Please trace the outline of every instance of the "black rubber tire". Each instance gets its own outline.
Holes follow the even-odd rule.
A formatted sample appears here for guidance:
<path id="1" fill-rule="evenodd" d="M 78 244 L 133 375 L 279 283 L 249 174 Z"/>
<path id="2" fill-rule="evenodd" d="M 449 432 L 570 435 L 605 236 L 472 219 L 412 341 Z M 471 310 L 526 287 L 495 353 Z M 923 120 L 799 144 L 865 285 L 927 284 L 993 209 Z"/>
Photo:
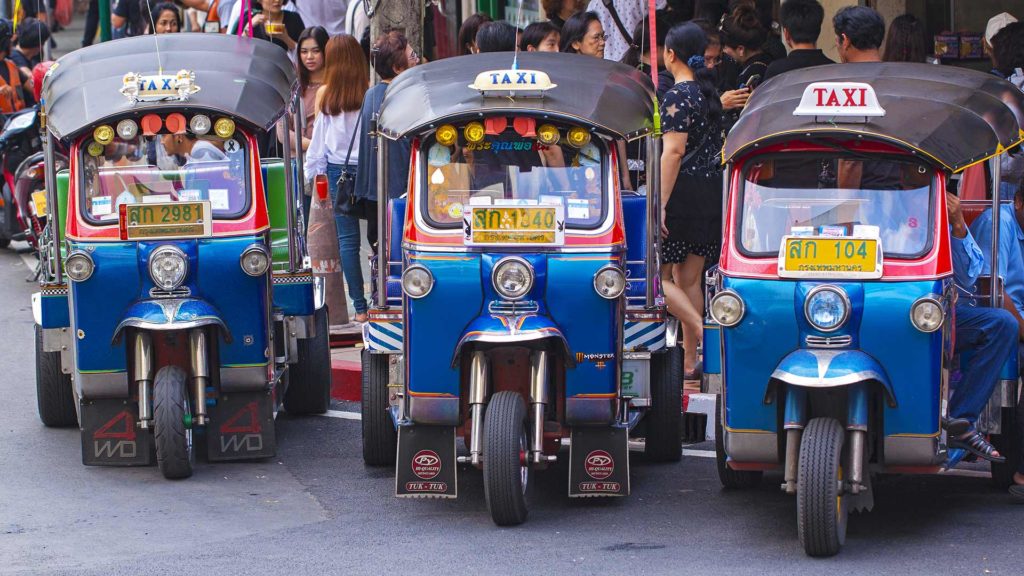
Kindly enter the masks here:
<path id="1" fill-rule="evenodd" d="M 0 238 L 0 249 L 4 249 L 8 247 L 11 243 L 11 239 L 9 238 Z"/>
<path id="2" fill-rule="evenodd" d="M 1006 490 L 1013 484 L 1013 476 L 1017 471 L 1024 453 L 1024 442 L 1021 427 L 1024 422 L 1024 409 L 1019 402 L 1016 408 L 1001 408 L 1001 434 L 992 436 L 991 441 L 995 448 L 1006 458 L 1006 462 L 1002 464 L 991 463 L 991 479 L 994 486 L 999 489 Z"/>
<path id="3" fill-rule="evenodd" d="M 329 409 L 331 398 L 331 361 L 327 307 L 322 307 L 314 312 L 316 337 L 298 340 L 298 361 L 289 367 L 289 382 L 284 399 L 285 410 L 293 415 L 312 414 L 323 414 Z"/>
<path id="4" fill-rule="evenodd" d="M 35 352 L 37 404 L 39 417 L 46 427 L 67 427 L 76 426 L 78 422 L 71 377 L 61 371 L 60 352 L 47 352 L 43 350 L 42 329 L 39 325 L 35 325 Z"/>
<path id="5" fill-rule="evenodd" d="M 645 455 L 649 462 L 676 462 L 681 459 L 682 431 L 682 418 L 683 354 L 681 347 L 676 346 L 651 355 L 650 382 L 651 405 L 644 416 L 646 422 Z"/>
<path id="6" fill-rule="evenodd" d="M 845 431 L 838 421 L 832 418 L 814 418 L 809 422 L 802 435 L 800 450 L 797 489 L 797 511 L 798 535 L 807 555 L 814 557 L 835 556 L 845 542 L 848 513 L 847 500 L 842 494 L 839 485 L 843 478 L 841 458 L 845 435 Z"/>
<path id="7" fill-rule="evenodd" d="M 763 475 L 762 471 L 739 471 L 729 468 L 727 464 L 727 457 L 724 447 L 723 414 L 721 407 L 722 400 L 720 393 L 716 398 L 715 438 L 716 464 L 719 478 L 723 487 L 729 489 L 747 489 L 752 488 L 760 484 Z"/>
<path id="8" fill-rule="evenodd" d="M 361 378 L 361 418 L 363 454 L 364 464 L 371 466 L 389 466 L 395 464 L 397 449 L 397 431 L 390 413 L 390 392 L 388 388 L 389 372 L 389 356 L 385 354 L 372 354 L 364 348 L 361 354 L 362 373 Z"/>
<path id="9" fill-rule="evenodd" d="M 522 459 L 526 457 L 526 407 L 523 399 L 518 393 L 511 391 L 500 391 L 492 396 L 486 408 L 484 424 L 483 452 L 484 460 L 483 470 L 485 498 L 494 523 L 500 526 L 511 526 L 523 523 L 527 516 L 526 495 L 531 469 L 527 466 L 527 479 L 524 486 L 522 474 Z"/>
<path id="10" fill-rule="evenodd" d="M 190 403 L 187 388 L 187 373 L 182 368 L 175 366 L 163 366 L 156 374 L 153 385 L 154 393 L 153 420 L 155 446 L 158 466 L 165 479 L 182 479 L 192 476 L 194 456 L 191 430 L 186 427 L 185 420 L 190 413 Z"/>

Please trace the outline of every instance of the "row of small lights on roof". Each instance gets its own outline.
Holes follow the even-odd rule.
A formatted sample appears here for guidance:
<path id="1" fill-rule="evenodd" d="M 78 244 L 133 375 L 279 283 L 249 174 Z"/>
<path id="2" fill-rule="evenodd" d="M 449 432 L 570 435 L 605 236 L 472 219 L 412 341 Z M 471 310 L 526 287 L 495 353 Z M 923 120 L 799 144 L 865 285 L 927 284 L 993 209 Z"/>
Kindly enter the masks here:
<path id="1" fill-rule="evenodd" d="M 562 139 L 558 128 L 550 124 L 544 124 L 536 129 L 536 138 L 540 143 L 548 146 L 557 144 Z M 482 142 L 488 132 L 483 123 L 475 121 L 466 125 L 463 129 L 463 134 L 466 141 L 470 143 L 477 143 Z M 589 131 L 580 127 L 569 128 L 566 138 L 567 143 L 576 148 L 581 148 L 587 145 L 591 140 L 591 135 Z M 441 125 L 436 131 L 435 136 L 437 142 L 445 146 L 452 146 L 458 142 L 458 131 L 452 124 Z M 523 134 L 518 125 L 516 130 L 526 137 L 534 134 Z"/>
<path id="2" fill-rule="evenodd" d="M 93 133 L 94 142 L 104 145 L 113 142 L 115 135 L 124 140 L 133 140 L 138 136 L 140 129 L 140 123 L 143 135 L 148 136 L 156 135 L 165 126 L 170 133 L 177 134 L 183 134 L 186 130 L 186 120 L 183 114 L 177 113 L 171 113 L 164 119 L 156 114 L 149 114 L 142 117 L 139 124 L 131 119 L 125 119 L 118 122 L 115 129 L 109 125 L 102 125 L 96 128 Z M 212 128 L 215 135 L 224 139 L 229 138 L 235 133 L 235 122 L 229 118 L 223 117 L 213 122 L 207 115 L 197 114 L 187 122 L 188 130 L 198 136 L 207 135 Z"/>

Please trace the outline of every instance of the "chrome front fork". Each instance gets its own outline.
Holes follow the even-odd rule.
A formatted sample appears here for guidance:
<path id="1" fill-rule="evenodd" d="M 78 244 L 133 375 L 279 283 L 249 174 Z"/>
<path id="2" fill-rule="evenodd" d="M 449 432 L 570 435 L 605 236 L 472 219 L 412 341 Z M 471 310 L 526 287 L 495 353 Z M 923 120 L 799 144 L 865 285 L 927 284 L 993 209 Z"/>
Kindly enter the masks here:
<path id="1" fill-rule="evenodd" d="M 153 354 L 151 335 L 144 331 L 137 331 L 135 335 L 133 345 L 134 368 L 132 376 L 138 391 L 138 399 L 139 429 L 149 429 L 152 424 L 152 388 Z M 193 376 L 193 416 L 195 425 L 205 425 L 208 421 L 206 407 L 206 389 L 210 379 L 207 340 L 207 335 L 203 328 L 194 328 L 189 331 L 189 354 L 191 371 Z"/>
<path id="2" fill-rule="evenodd" d="M 483 438 L 484 410 L 488 389 L 488 363 L 486 355 L 482 352 L 476 350 L 471 359 L 469 385 L 469 401 L 471 413 L 471 427 L 469 463 L 476 467 L 482 467 L 483 461 L 482 446 Z"/>
<path id="3" fill-rule="evenodd" d="M 861 383 L 850 386 L 848 392 L 847 417 L 847 435 L 846 439 L 848 459 L 846 466 L 848 473 L 844 489 L 855 495 L 863 491 L 866 487 L 864 480 L 864 461 L 866 445 L 868 420 L 868 390 L 866 384 Z M 785 457 L 783 490 L 789 494 L 795 494 L 797 490 L 801 437 L 807 421 L 807 389 L 789 385 L 786 390 L 784 413 L 784 426 L 787 437 Z"/>
<path id="4" fill-rule="evenodd" d="M 544 431 L 546 407 L 550 401 L 550 380 L 548 358 L 548 352 L 544 350 L 537 350 L 531 355 L 530 384 L 532 423 L 529 460 L 534 464 L 542 464 L 557 461 L 557 455 L 544 455 Z"/>
<path id="5" fill-rule="evenodd" d="M 148 333 L 141 331 L 135 333 L 133 348 L 134 363 L 133 380 L 136 384 L 138 389 L 138 409 L 139 419 L 138 426 L 142 429 L 148 429 L 152 422 L 151 398 L 152 382 L 152 370 L 153 356 L 151 339 Z"/>
<path id="6" fill-rule="evenodd" d="M 190 363 L 193 377 L 194 395 L 194 420 L 196 424 L 201 426 L 207 424 L 206 397 L 206 388 L 210 378 L 207 341 L 207 336 L 204 328 L 194 328 L 189 331 L 190 356 Z"/>

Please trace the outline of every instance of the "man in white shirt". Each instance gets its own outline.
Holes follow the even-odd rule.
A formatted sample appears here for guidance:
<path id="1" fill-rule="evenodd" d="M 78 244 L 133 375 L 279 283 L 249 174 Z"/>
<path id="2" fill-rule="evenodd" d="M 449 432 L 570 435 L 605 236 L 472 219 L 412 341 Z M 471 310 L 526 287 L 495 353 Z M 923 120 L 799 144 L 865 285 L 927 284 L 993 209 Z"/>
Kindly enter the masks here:
<path id="1" fill-rule="evenodd" d="M 307 27 L 322 25 L 327 31 L 329 35 L 333 36 L 345 33 L 346 11 L 351 0 L 294 0 L 292 3 Z M 363 0 L 355 0 L 361 4 Z"/>
<path id="2" fill-rule="evenodd" d="M 647 3 L 636 0 L 608 0 L 609 7 L 605 5 L 605 0 L 591 0 L 586 9 L 597 14 L 607 37 L 604 53 L 604 58 L 619 63 L 629 47 L 632 39 L 628 37 L 647 12 Z M 620 30 L 608 7 L 614 8 L 622 27 Z M 656 7 L 659 11 L 666 8 L 666 0 L 657 0 Z"/>

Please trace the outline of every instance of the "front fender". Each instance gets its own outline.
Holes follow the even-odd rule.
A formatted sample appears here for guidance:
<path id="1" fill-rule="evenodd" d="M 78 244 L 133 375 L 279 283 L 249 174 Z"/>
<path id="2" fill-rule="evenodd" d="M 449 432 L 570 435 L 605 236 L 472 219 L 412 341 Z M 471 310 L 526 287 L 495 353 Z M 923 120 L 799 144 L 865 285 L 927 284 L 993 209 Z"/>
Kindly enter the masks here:
<path id="1" fill-rule="evenodd" d="M 457 368 L 461 352 L 466 345 L 476 342 L 514 344 L 551 338 L 560 344 L 568 367 L 575 367 L 575 361 L 570 353 L 567 341 L 561 330 L 549 317 L 536 314 L 508 315 L 487 314 L 478 317 L 470 323 L 461 336 L 455 349 L 451 363 L 452 368 Z"/>
<path id="2" fill-rule="evenodd" d="M 884 368 L 871 356 L 860 350 L 831 350 L 801 349 L 789 353 L 778 365 L 770 378 L 790 385 L 811 388 L 823 388 L 840 387 L 867 381 L 877 381 L 884 389 L 890 406 L 896 407 L 896 399 L 888 376 Z"/>
<path id="3" fill-rule="evenodd" d="M 114 345 L 118 344 L 124 329 L 128 327 L 146 330 L 162 331 L 187 329 L 201 326 L 214 325 L 219 327 L 226 342 L 230 343 L 233 339 L 218 310 L 208 302 L 194 298 L 169 298 L 163 299 L 138 301 L 131 305 L 115 330 L 112 341 Z"/>

